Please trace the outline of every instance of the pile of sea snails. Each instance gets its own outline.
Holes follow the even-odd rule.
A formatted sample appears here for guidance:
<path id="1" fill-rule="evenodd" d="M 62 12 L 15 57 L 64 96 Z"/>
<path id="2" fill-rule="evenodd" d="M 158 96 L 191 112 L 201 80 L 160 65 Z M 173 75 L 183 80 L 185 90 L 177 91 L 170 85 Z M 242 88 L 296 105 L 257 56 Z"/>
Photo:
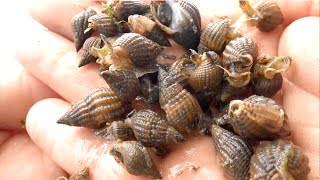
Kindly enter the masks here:
<path id="1" fill-rule="evenodd" d="M 79 63 L 79 68 L 93 62 L 100 65 L 99 73 L 106 82 L 106 86 L 95 89 L 81 100 L 73 103 L 70 110 L 56 123 L 93 129 L 95 134 L 107 141 L 117 141 L 108 153 L 132 175 L 161 179 L 162 176 L 152 158 L 153 154 L 163 157 L 170 152 L 170 145 L 186 142 L 188 138 L 196 136 L 212 136 L 219 163 L 227 179 L 307 179 L 310 171 L 309 160 L 302 150 L 290 141 L 290 120 L 282 106 L 270 98 L 281 89 L 283 80 L 281 73 L 288 70 L 292 61 L 290 57 L 278 56 L 272 57 L 267 55 L 259 56 L 257 44 L 250 38 L 242 35 L 240 26 L 254 27 L 263 32 L 270 32 L 283 23 L 284 19 L 280 8 L 274 1 L 262 0 L 253 5 L 246 0 L 239 0 L 239 5 L 246 17 L 242 23 L 234 23 L 227 17 L 218 18 L 202 29 L 200 13 L 194 4 L 186 0 L 174 0 L 146 2 L 135 0 L 112 0 L 102 4 L 102 10 L 98 11 L 91 8 L 87 8 L 73 17 L 72 25 L 75 47 L 82 57 Z M 162 53 L 164 49 L 172 47 L 168 37 L 189 51 L 185 55 L 178 57 Z M 161 58 L 176 58 L 172 64 L 158 63 Z"/>

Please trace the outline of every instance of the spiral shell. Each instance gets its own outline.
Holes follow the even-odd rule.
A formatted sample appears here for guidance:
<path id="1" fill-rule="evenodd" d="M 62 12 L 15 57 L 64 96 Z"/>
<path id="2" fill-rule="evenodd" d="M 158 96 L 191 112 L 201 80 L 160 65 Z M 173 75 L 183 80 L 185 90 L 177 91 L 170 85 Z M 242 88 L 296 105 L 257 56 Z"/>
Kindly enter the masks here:
<path id="1" fill-rule="evenodd" d="M 144 146 L 149 147 L 160 147 L 165 146 L 169 144 L 178 143 L 184 142 L 186 140 L 183 135 L 182 135 L 176 130 L 173 127 L 169 126 L 168 122 L 165 120 L 160 118 L 160 116 L 156 113 L 150 110 L 141 110 L 137 112 L 131 117 L 126 119 L 125 121 L 133 130 L 134 134 L 137 139 L 137 140 L 141 141 Z"/>
<path id="2" fill-rule="evenodd" d="M 157 179 L 162 179 L 162 177 L 157 167 L 152 159 L 149 154 L 147 150 L 142 144 L 141 142 L 135 141 L 124 141 L 124 142 L 117 144 L 111 148 L 110 153 L 115 159 L 116 161 L 125 167 L 130 174 L 138 176 L 144 176 Z"/>
<path id="3" fill-rule="evenodd" d="M 240 0 L 240 6 L 250 19 L 247 24 L 253 26 L 251 25 L 255 25 L 260 31 L 264 32 L 268 32 L 273 30 L 284 22 L 283 14 L 282 13 L 280 8 L 277 3 L 273 0 L 264 0 L 260 1 L 252 7 L 250 5 L 248 0 Z"/>
<path id="4" fill-rule="evenodd" d="M 162 46 L 171 46 L 171 45 L 169 41 L 165 36 L 159 27 L 157 26 L 155 22 L 148 18 L 144 16 L 140 15 L 132 15 L 128 17 L 128 24 L 130 27 L 131 32 L 136 33 L 142 35 L 155 42 Z"/>
<path id="5" fill-rule="evenodd" d="M 115 22 L 113 17 L 105 13 L 98 13 L 98 14 L 91 16 L 88 20 L 88 29 L 86 30 L 92 29 L 96 30 L 101 34 L 102 34 L 107 37 L 110 36 L 114 36 L 119 32 L 117 24 Z"/>
<path id="6" fill-rule="evenodd" d="M 310 172 L 309 161 L 308 157 L 304 154 L 300 148 L 296 146 L 289 142 L 284 141 L 279 139 L 280 140 L 268 141 L 262 141 L 255 151 L 255 154 L 252 156 L 250 164 L 250 179 L 254 180 L 263 179 L 267 180 L 276 179 L 291 179 L 304 180 L 308 179 L 308 173 Z"/>
<path id="7" fill-rule="evenodd" d="M 88 10 L 82 11 L 80 12 L 73 17 L 71 21 L 73 36 L 75 47 L 77 52 L 80 50 L 84 43 L 86 39 L 90 37 L 93 31 L 91 31 L 85 32 L 85 31 L 88 27 L 88 19 L 92 16 L 96 14 L 96 13 L 97 12 L 90 8 L 86 9 Z"/>
<path id="8" fill-rule="evenodd" d="M 124 141 L 129 139 L 133 137 L 133 131 L 129 126 L 124 123 L 124 121 L 113 121 L 111 124 L 101 129 L 95 130 L 95 135 L 101 137 L 107 141 L 120 140 Z"/>
<path id="9" fill-rule="evenodd" d="M 157 65 L 155 60 L 157 56 L 161 53 L 164 48 L 156 43 L 139 34 L 135 33 L 126 33 L 123 35 L 114 42 L 112 46 L 113 52 L 117 57 L 121 58 L 130 58 L 133 64 L 138 67 L 148 67 Z"/>
<path id="10" fill-rule="evenodd" d="M 223 51 L 226 45 L 231 40 L 235 38 L 236 37 L 229 37 L 232 33 L 232 32 L 236 34 L 235 36 L 240 36 L 240 34 L 238 33 L 230 27 L 230 24 L 231 20 L 229 19 L 219 19 L 219 20 L 209 23 L 206 28 L 205 28 L 201 34 L 200 39 L 200 43 L 198 47 L 198 53 L 201 53 L 206 52 L 206 49 L 214 51 L 219 54 Z"/>
<path id="11" fill-rule="evenodd" d="M 102 38 L 96 37 L 90 37 L 84 42 L 83 46 L 83 50 L 82 52 L 80 61 L 78 67 L 81 67 L 88 64 L 93 63 L 97 60 L 98 57 L 94 56 L 92 53 L 92 49 L 93 47 L 97 48 L 101 48 L 103 43 L 101 39 Z"/>
<path id="12" fill-rule="evenodd" d="M 219 103 L 223 104 L 227 104 L 231 101 L 237 99 L 241 99 L 245 98 L 248 94 L 250 89 L 250 86 L 248 85 L 240 87 L 235 87 L 231 85 L 228 81 L 222 81 L 220 88 L 220 90 L 216 98 Z"/>
<path id="13" fill-rule="evenodd" d="M 104 87 L 100 87 L 91 91 L 88 95 L 81 100 L 73 103 L 70 110 L 65 113 L 56 123 L 63 124 L 74 126 L 78 126 L 96 129 L 102 126 L 107 122 L 111 122 L 120 119 L 124 111 L 123 105 L 119 98 L 109 89 Z"/>
<path id="14" fill-rule="evenodd" d="M 190 76 L 189 78 L 189 82 L 192 88 L 196 90 L 207 90 L 215 92 L 217 92 L 220 86 L 221 82 L 223 78 L 223 70 L 219 67 L 216 65 L 222 65 L 222 63 L 219 56 L 214 51 L 210 51 L 200 55 L 200 63 L 198 67 L 196 67 L 196 68 Z"/>
<path id="15" fill-rule="evenodd" d="M 243 100 L 234 100 L 230 102 L 228 114 L 230 118 L 230 122 L 235 132 L 242 137 L 256 140 L 260 140 L 273 139 L 279 137 L 284 137 L 290 135 L 290 131 L 289 126 L 287 122 L 288 118 L 285 112 L 281 106 L 277 105 L 275 101 L 269 98 L 261 96 L 253 95 Z"/>
<path id="16" fill-rule="evenodd" d="M 216 125 L 212 125 L 211 129 L 211 133 L 214 141 L 215 150 L 217 154 L 218 158 L 219 164 L 224 171 L 224 175 L 229 179 L 240 180 L 246 179 L 249 171 L 250 161 L 253 152 L 252 148 L 247 141 L 236 135 Z"/>
<path id="17" fill-rule="evenodd" d="M 128 70 L 122 69 L 116 69 L 118 70 L 114 70 L 110 71 L 111 70 L 104 71 L 100 73 L 103 78 L 107 83 L 116 95 L 119 98 L 124 102 L 130 102 L 136 98 L 141 92 L 139 81 L 136 76 L 134 72 Z"/>
<path id="18" fill-rule="evenodd" d="M 127 21 L 127 20 L 130 15 L 139 14 L 141 14 L 140 15 L 145 13 L 150 9 L 148 4 L 145 3 L 139 0 L 112 0 L 108 2 L 109 7 L 112 9 L 113 16 L 119 21 L 123 20 Z"/>
<path id="19" fill-rule="evenodd" d="M 271 97 L 277 93 L 281 88 L 282 87 L 283 79 L 281 74 L 276 74 L 273 79 L 269 79 L 265 77 L 261 76 L 252 78 L 251 80 L 251 84 L 252 90 L 254 94 L 267 97 Z"/>

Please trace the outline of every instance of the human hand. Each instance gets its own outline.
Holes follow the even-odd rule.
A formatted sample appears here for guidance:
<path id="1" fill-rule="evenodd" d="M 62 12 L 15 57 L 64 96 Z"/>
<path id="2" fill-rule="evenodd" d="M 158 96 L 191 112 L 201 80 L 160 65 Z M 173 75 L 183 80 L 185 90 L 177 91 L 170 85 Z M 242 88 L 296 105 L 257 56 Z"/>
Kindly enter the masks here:
<path id="1" fill-rule="evenodd" d="M 112 144 L 94 136 L 89 129 L 70 127 L 56 124 L 57 120 L 69 109 L 70 103 L 83 97 L 91 90 L 99 86 L 106 86 L 105 82 L 99 77 L 96 65 L 91 65 L 81 68 L 76 67 L 79 59 L 73 44 L 70 23 L 70 18 L 82 9 L 74 5 L 73 1 L 47 0 L 32 4 L 29 9 L 31 16 L 48 29 L 40 28 L 36 23 L 25 18 L 24 35 L 17 35 L 21 42 L 17 48 L 16 57 L 30 75 L 40 80 L 36 80 L 46 87 L 45 92 L 51 92 L 50 88 L 61 97 L 55 99 L 46 99 L 35 104 L 29 112 L 26 118 L 26 129 L 34 143 L 61 168 L 56 171 L 63 175 L 62 169 L 70 173 L 74 173 L 80 170 L 85 166 L 89 166 L 92 179 L 122 179 L 126 178 L 135 179 L 144 179 L 141 177 L 133 176 L 115 162 L 108 152 Z M 282 90 L 277 96 L 277 100 L 282 103 L 289 117 L 289 122 L 292 132 L 292 139 L 294 143 L 301 147 L 310 160 L 311 172 L 309 178 L 314 179 L 319 176 L 319 71 L 319 17 L 302 18 L 311 15 L 319 16 L 316 1 L 283 1 L 278 2 L 285 16 L 285 23 L 272 32 L 262 33 L 251 27 L 245 34 L 257 41 L 261 54 L 292 56 L 293 61 L 290 70 L 284 74 L 285 78 Z M 185 143 L 173 146 L 171 152 L 163 159 L 156 159 L 164 179 L 169 176 L 176 165 L 183 165 L 187 162 L 191 162 L 201 167 L 196 171 L 186 171 L 177 178 L 204 179 L 223 179 L 223 174 L 217 165 L 211 137 L 198 137 L 189 140 Z M 214 15 L 222 16 L 229 15 L 234 21 L 242 14 L 237 1 L 221 1 L 215 0 L 210 2 L 211 6 L 203 1 L 194 1 L 200 10 L 203 22 L 203 28 L 211 20 Z M 42 96 L 38 99 L 59 96 L 52 92 L 49 96 Z M 30 91 L 23 94 L 29 99 Z M 37 177 L 42 172 L 38 172 L 32 176 Z M 183 52 L 177 48 L 176 53 Z M 57 167 L 53 163 L 51 167 Z M 295 8 L 299 8 L 298 13 Z M 9 175 L 3 177 L 13 177 Z"/>

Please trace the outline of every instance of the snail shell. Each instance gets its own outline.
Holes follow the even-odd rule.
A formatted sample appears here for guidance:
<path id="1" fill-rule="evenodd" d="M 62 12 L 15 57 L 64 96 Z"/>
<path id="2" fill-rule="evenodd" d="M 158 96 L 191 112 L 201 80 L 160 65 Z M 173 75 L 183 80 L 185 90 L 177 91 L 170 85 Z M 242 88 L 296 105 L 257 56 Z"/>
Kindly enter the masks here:
<path id="1" fill-rule="evenodd" d="M 141 15 L 142 14 L 146 13 L 150 8 L 151 7 L 147 4 L 139 0 L 112 0 L 108 2 L 108 5 L 112 8 L 113 16 L 119 21 L 123 20 L 127 21 L 127 20 L 130 15 L 139 14 Z"/>
<path id="2" fill-rule="evenodd" d="M 243 100 L 235 100 L 231 101 L 229 107 L 228 114 L 230 118 L 230 122 L 235 132 L 242 137 L 251 139 L 256 140 L 260 140 L 273 139 L 279 137 L 284 137 L 290 135 L 290 131 L 289 126 L 287 122 L 288 118 L 285 112 L 281 106 L 277 105 L 275 101 L 269 98 L 261 96 L 253 95 Z"/>
<path id="3" fill-rule="evenodd" d="M 171 8 L 167 3 L 163 2 L 162 1 L 159 5 L 158 3 L 157 12 L 157 17 L 162 24 L 166 26 L 169 26 L 170 22 L 171 24 L 172 19 L 172 15 L 173 13 Z"/>
<path id="4" fill-rule="evenodd" d="M 141 142 L 135 141 L 124 141 L 124 142 L 117 144 L 111 148 L 110 153 L 115 159 L 116 161 L 125 167 L 130 174 L 138 176 L 144 176 L 157 179 L 162 179 L 162 177 L 157 167 L 149 154 L 147 150 L 142 144 Z"/>
<path id="5" fill-rule="evenodd" d="M 228 179 L 241 180 L 246 179 L 249 171 L 250 161 L 251 157 L 253 154 L 253 150 L 247 141 L 236 135 L 216 125 L 212 125 L 211 129 L 211 133 L 214 141 L 215 150 L 217 154 L 218 158 L 218 164 L 223 168 L 224 174 Z"/>
<path id="6" fill-rule="evenodd" d="M 259 146 L 255 150 L 255 154 L 252 156 L 250 164 L 250 179 L 254 180 L 263 179 L 267 180 L 276 179 L 295 179 L 304 180 L 308 179 L 308 173 L 310 172 L 309 161 L 308 157 L 304 154 L 300 148 L 294 145 L 290 142 L 278 139 L 273 141 L 262 141 Z"/>
<path id="7" fill-rule="evenodd" d="M 132 15 L 128 17 L 128 25 L 130 26 L 131 32 L 137 33 L 146 37 L 157 43 L 162 46 L 171 46 L 170 42 L 169 41 L 165 36 L 161 30 L 156 24 L 155 22 L 148 18 L 144 16 L 140 15 Z"/>
<path id="8" fill-rule="evenodd" d="M 101 35 L 102 34 L 107 37 L 109 36 L 113 36 L 117 35 L 118 31 L 118 27 L 116 23 L 115 22 L 113 17 L 105 13 L 99 13 L 97 14 L 92 16 L 88 19 L 89 25 L 88 23 L 88 28 L 87 30 L 93 29 L 98 31 Z"/>
<path id="9" fill-rule="evenodd" d="M 168 122 L 165 120 L 160 118 L 160 116 L 156 113 L 150 110 L 141 110 L 137 112 L 131 117 L 126 119 L 125 121 L 133 130 L 134 134 L 138 141 L 141 141 L 144 146 L 149 147 L 160 147 L 165 146 L 169 144 L 176 143 L 180 143 L 185 141 L 186 140 L 183 135 L 182 135 L 176 130 L 173 127 L 169 126 Z"/>
<path id="10" fill-rule="evenodd" d="M 130 139 L 132 136 L 133 138 L 133 131 L 129 126 L 124 123 L 124 121 L 113 121 L 110 125 L 105 127 L 101 129 L 99 129 L 94 132 L 95 134 L 95 135 L 99 136 L 108 141 L 116 140 L 120 140 L 124 141 Z"/>
<path id="11" fill-rule="evenodd" d="M 159 86 L 157 78 L 158 73 L 149 73 L 139 78 L 139 80 L 140 86 L 143 94 L 146 98 L 149 103 L 154 103 L 159 102 Z"/>
<path id="12" fill-rule="evenodd" d="M 101 38 L 97 37 L 90 37 L 84 42 L 83 47 L 83 52 L 82 52 L 80 61 L 78 67 L 81 67 L 88 64 L 96 62 L 96 61 L 98 57 L 94 56 L 92 53 L 92 47 L 99 48 L 101 48 L 103 43 L 102 42 Z"/>
<path id="13" fill-rule="evenodd" d="M 70 176 L 68 180 L 89 180 L 89 169 L 90 168 L 86 167 L 85 168 L 78 172 Z M 56 179 L 58 180 L 60 178 Z"/>
<path id="14" fill-rule="evenodd" d="M 222 63 L 220 57 L 214 51 L 210 51 L 203 54 L 198 57 L 200 59 L 200 63 L 189 77 L 189 82 L 192 88 L 196 90 L 209 90 L 215 92 L 217 92 L 220 86 L 221 82 L 223 78 L 223 70 L 219 67 L 215 65 L 220 65 L 221 67 Z"/>
<path id="15" fill-rule="evenodd" d="M 121 115 L 123 114 L 124 110 L 123 105 L 119 98 L 115 95 L 111 89 L 102 87 L 90 91 L 88 95 L 81 100 L 73 103 L 70 110 L 65 113 L 56 123 L 63 124 L 74 126 L 78 126 L 96 129 L 100 127 L 107 122 L 111 122 L 115 120 L 121 119 Z"/>
<path id="16" fill-rule="evenodd" d="M 263 76 L 255 77 L 251 79 L 251 84 L 252 90 L 254 94 L 267 97 L 271 97 L 277 93 L 281 88 L 282 87 L 283 79 L 281 74 L 276 74 L 273 79 L 269 79 Z"/>
<path id="17" fill-rule="evenodd" d="M 116 95 L 119 98 L 124 102 L 130 102 L 136 98 L 141 92 L 139 81 L 134 72 L 128 70 L 122 69 L 111 70 L 104 71 L 100 73 L 103 78 L 107 83 Z"/>
<path id="18" fill-rule="evenodd" d="M 284 22 L 284 18 L 280 8 L 277 3 L 273 0 L 264 0 L 260 1 L 252 7 L 250 5 L 248 0 L 240 0 L 240 6 L 242 9 L 247 15 L 249 19 L 247 22 L 248 25 L 251 26 L 255 25 L 260 31 L 264 32 L 268 32 L 273 30 Z"/>
<path id="19" fill-rule="evenodd" d="M 237 99 L 241 99 L 245 98 L 248 94 L 250 89 L 250 86 L 248 85 L 240 87 L 235 87 L 231 85 L 228 81 L 222 81 L 220 88 L 220 90 L 216 98 L 219 103 L 223 104 L 227 104 L 231 101 Z"/>
<path id="20" fill-rule="evenodd" d="M 77 53 L 81 48 L 86 39 L 90 37 L 93 31 L 89 31 L 85 33 L 85 31 L 88 27 L 88 18 L 96 14 L 96 13 L 97 12 L 90 8 L 86 9 L 88 10 L 82 11 L 80 12 L 73 17 L 71 21 L 73 36 L 75 46 Z"/>
<path id="21" fill-rule="evenodd" d="M 223 51 L 226 45 L 232 39 L 236 37 L 229 37 L 231 32 L 232 31 L 236 33 L 230 26 L 231 19 L 220 19 L 216 21 L 209 23 L 206 28 L 205 28 L 201 34 L 200 39 L 200 43 L 198 47 L 198 53 L 202 53 L 207 51 L 206 49 L 214 51 L 219 54 Z M 238 32 L 236 36 L 240 36 Z"/>
<path id="22" fill-rule="evenodd" d="M 164 48 L 151 40 L 139 34 L 135 33 L 126 33 L 123 35 L 114 42 L 112 46 L 113 52 L 113 53 L 116 57 L 123 58 L 130 58 L 133 64 L 138 67 L 148 67 L 152 66 L 152 67 L 156 65 L 156 61 L 155 60 L 160 53 L 161 53 Z"/>

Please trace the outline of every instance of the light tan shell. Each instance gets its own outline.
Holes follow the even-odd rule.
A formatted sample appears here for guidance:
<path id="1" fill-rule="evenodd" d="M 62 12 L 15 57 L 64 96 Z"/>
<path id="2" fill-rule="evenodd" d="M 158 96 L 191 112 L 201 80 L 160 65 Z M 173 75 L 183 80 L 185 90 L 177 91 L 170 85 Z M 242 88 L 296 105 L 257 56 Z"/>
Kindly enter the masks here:
<path id="1" fill-rule="evenodd" d="M 149 9 L 149 5 L 139 0 L 111 0 L 107 2 L 112 11 L 113 16 L 119 21 L 123 20 L 127 21 L 128 17 L 131 15 L 138 14 L 142 14 L 146 13 Z"/>
<path id="2" fill-rule="evenodd" d="M 308 157 L 304 154 L 300 148 L 294 145 L 290 142 L 288 142 L 278 139 L 280 140 L 268 141 L 262 141 L 259 146 L 255 150 L 255 154 L 252 156 L 250 164 L 250 179 L 255 180 L 265 179 L 266 180 L 276 179 L 291 180 L 307 180 L 310 169 L 309 164 L 308 166 L 309 161 Z"/>
<path id="3" fill-rule="evenodd" d="M 241 136 L 241 137 L 258 140 L 275 139 L 273 138 L 284 137 L 290 135 L 290 129 L 288 123 L 288 118 L 283 108 L 279 105 L 273 100 L 269 98 L 261 96 L 253 95 L 243 100 L 235 100 L 231 101 L 229 107 L 228 114 L 230 118 L 230 122 L 235 132 Z"/>
<path id="4" fill-rule="evenodd" d="M 123 114 L 124 110 L 122 102 L 120 100 L 114 93 L 110 88 L 100 87 L 89 92 L 87 96 L 80 100 L 71 104 L 71 109 L 64 114 L 56 123 L 63 124 L 74 126 L 78 126 L 96 129 L 102 126 L 107 122 L 110 122 L 121 119 L 121 115 Z"/>

